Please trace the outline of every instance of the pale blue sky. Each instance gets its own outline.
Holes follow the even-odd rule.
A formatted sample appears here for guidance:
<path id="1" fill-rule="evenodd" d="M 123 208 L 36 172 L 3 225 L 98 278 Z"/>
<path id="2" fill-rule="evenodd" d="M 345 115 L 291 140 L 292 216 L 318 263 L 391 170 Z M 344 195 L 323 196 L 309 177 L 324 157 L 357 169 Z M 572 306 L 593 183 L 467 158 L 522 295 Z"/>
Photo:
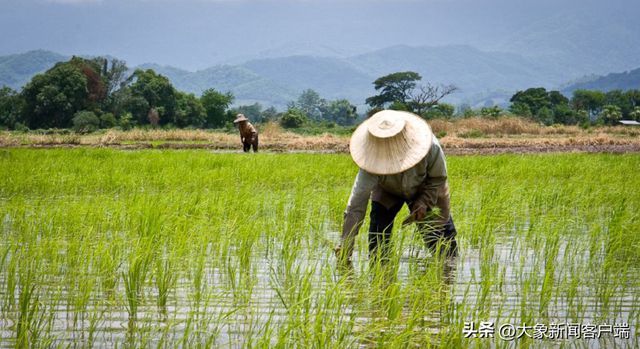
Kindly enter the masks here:
<path id="1" fill-rule="evenodd" d="M 23 52 L 34 49 L 46 49 L 65 54 L 109 54 L 125 59 L 131 66 L 149 61 L 193 70 L 227 62 L 235 62 L 266 55 L 301 54 L 350 55 L 397 44 L 418 45 L 433 45 L 465 44 L 488 50 L 503 50 L 519 38 L 513 36 L 529 26 L 538 32 L 546 29 L 535 24 L 554 16 L 569 16 L 575 23 L 584 20 L 612 23 L 631 13 L 640 13 L 640 2 L 635 0 L 596 1 L 584 0 L 429 0 L 425 1 L 357 0 L 338 1 L 304 0 L 269 1 L 262 0 L 0 0 L 0 55 Z M 634 30 L 619 34 L 626 37 L 634 34 Z"/>

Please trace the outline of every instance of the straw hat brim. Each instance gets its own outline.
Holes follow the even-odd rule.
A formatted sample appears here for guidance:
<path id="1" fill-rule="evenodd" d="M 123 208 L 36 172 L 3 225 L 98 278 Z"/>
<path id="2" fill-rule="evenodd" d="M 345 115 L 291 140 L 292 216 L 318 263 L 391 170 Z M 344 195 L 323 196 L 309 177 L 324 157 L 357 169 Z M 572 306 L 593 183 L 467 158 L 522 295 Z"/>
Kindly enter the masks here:
<path id="1" fill-rule="evenodd" d="M 399 173 L 409 169 L 414 166 L 426 156 L 431 147 L 433 134 L 425 120 L 414 114 L 406 112 L 385 110 L 377 113 L 360 125 L 354 132 L 350 141 L 350 153 L 355 163 L 361 168 L 370 173 L 378 175 L 386 175 Z M 376 128 L 370 126 L 381 118 L 396 119 L 405 126 L 396 134 L 392 136 L 385 135 L 376 137 L 370 132 Z"/>
<path id="2" fill-rule="evenodd" d="M 248 121 L 248 118 L 244 117 L 240 117 L 238 118 L 233 121 L 234 123 L 238 123 L 244 121 Z"/>

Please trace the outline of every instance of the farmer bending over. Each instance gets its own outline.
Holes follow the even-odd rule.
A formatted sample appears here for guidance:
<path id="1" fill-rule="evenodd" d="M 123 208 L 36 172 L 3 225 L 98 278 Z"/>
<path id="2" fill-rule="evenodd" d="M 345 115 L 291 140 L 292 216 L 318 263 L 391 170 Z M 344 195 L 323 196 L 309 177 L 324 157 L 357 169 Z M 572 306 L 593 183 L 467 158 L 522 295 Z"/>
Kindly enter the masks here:
<path id="1" fill-rule="evenodd" d="M 422 118 L 407 112 L 385 110 L 377 113 L 360 125 L 353 134 L 350 141 L 350 152 L 353 159 L 360 169 L 355 179 L 345 212 L 340 246 L 335 250 L 340 265 L 350 265 L 356 236 L 363 222 L 369 199 L 371 197 L 372 206 L 370 214 L 369 243 L 370 260 L 381 257 L 383 262 L 388 259 L 389 245 L 394 219 L 404 204 L 408 204 L 410 214 L 402 224 L 415 222 L 428 248 L 435 254 L 438 250 L 449 257 L 457 254 L 456 231 L 450 212 L 450 201 L 445 157 L 442 148 L 428 125 Z"/>
<path id="2" fill-rule="evenodd" d="M 238 114 L 233 124 L 237 125 L 239 130 L 244 152 L 249 152 L 252 146 L 254 152 L 258 152 L 258 133 L 255 128 L 243 114 Z"/>

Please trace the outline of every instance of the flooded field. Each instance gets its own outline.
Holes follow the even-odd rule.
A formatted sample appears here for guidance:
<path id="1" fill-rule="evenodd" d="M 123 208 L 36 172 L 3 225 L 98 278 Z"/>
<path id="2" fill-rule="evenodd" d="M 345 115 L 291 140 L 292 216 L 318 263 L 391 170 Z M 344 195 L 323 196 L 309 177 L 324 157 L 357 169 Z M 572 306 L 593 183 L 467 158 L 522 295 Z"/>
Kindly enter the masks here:
<path id="1" fill-rule="evenodd" d="M 357 168 L 347 155 L 313 154 L 216 154 L 201 150 L 127 151 L 108 149 L 0 149 L 0 347 L 304 347 L 332 348 L 345 347 L 599 348 L 639 348 L 640 277 L 640 155 L 569 154 L 448 157 L 453 214 L 459 233 L 461 254 L 453 260 L 429 255 L 412 226 L 394 230 L 392 262 L 385 266 L 368 264 L 365 229 L 358 238 L 353 270 L 337 270 L 332 248 L 337 242 L 343 212 Z M 405 207 L 397 219 L 407 215 Z"/>

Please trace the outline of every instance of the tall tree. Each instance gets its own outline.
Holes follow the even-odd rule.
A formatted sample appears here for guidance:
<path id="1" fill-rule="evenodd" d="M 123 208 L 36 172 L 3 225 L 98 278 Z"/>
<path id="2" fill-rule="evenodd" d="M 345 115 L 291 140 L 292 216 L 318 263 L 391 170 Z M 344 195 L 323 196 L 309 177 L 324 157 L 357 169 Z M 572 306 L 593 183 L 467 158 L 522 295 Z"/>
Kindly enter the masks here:
<path id="1" fill-rule="evenodd" d="M 358 116 L 356 112 L 356 107 L 349 102 L 348 100 L 344 99 L 340 99 L 329 102 L 324 111 L 325 119 L 332 121 L 340 125 L 352 125 L 355 121 Z"/>
<path id="2" fill-rule="evenodd" d="M 621 109 L 619 106 L 615 105 L 605 105 L 603 108 L 602 112 L 600 113 L 600 117 L 604 123 L 609 125 L 613 125 L 617 124 L 620 119 L 622 118 L 622 114 Z"/>
<path id="3" fill-rule="evenodd" d="M 107 91 L 107 95 L 110 96 L 114 93 L 121 88 L 123 88 L 131 77 L 127 77 L 127 73 L 128 69 L 126 62 L 116 59 L 112 59 L 110 63 L 108 58 L 98 57 L 100 58 L 95 59 L 102 64 L 101 74 L 106 82 Z"/>
<path id="4" fill-rule="evenodd" d="M 576 110 L 582 110 L 587 111 L 591 120 L 595 119 L 601 111 L 605 103 L 605 94 L 600 91 L 581 90 L 577 90 L 573 92 L 573 97 L 571 101 L 573 105 Z"/>
<path id="5" fill-rule="evenodd" d="M 232 118 L 227 115 L 226 111 L 233 101 L 234 97 L 231 92 L 221 93 L 212 88 L 204 91 L 200 99 L 201 102 L 206 111 L 207 118 L 205 126 L 214 128 L 224 126 L 226 122 L 232 121 Z"/>
<path id="6" fill-rule="evenodd" d="M 51 127 L 64 128 L 70 127 L 72 118 L 76 112 L 84 109 L 88 103 L 87 77 L 75 65 L 68 62 L 55 64 L 56 65 L 44 73 L 36 75 L 24 88 L 21 94 L 24 99 L 23 117 L 30 128 L 47 128 Z"/>
<path id="7" fill-rule="evenodd" d="M 605 105 L 610 105 L 617 106 L 620 110 L 622 116 L 626 116 L 632 111 L 634 107 L 633 100 L 630 98 L 632 95 L 623 91 L 618 89 L 619 90 L 613 90 L 605 93 Z"/>
<path id="8" fill-rule="evenodd" d="M 411 96 L 410 94 L 417 84 L 422 78 L 418 73 L 410 71 L 403 72 L 398 72 L 383 76 L 374 81 L 374 87 L 376 91 L 379 91 L 379 94 L 366 99 L 366 103 L 373 108 L 383 108 L 388 105 L 395 102 L 404 104 L 406 105 Z"/>
<path id="9" fill-rule="evenodd" d="M 300 95 L 294 105 L 289 107 L 297 108 L 306 114 L 310 118 L 316 121 L 319 121 L 323 118 L 322 111 L 325 107 L 327 103 L 326 100 L 322 99 L 318 93 L 312 89 L 307 89 Z"/>
<path id="10" fill-rule="evenodd" d="M 175 115 L 177 103 L 177 92 L 167 77 L 156 73 L 153 69 L 143 70 L 137 69 L 133 75 L 134 81 L 130 88 L 133 96 L 141 97 L 145 99 L 151 109 L 155 109 L 159 115 L 159 124 L 165 124 L 175 120 Z"/>
<path id="11" fill-rule="evenodd" d="M 437 105 L 443 98 L 456 91 L 457 91 L 457 87 L 453 85 L 445 85 L 435 86 L 428 83 L 409 92 L 410 100 L 408 104 L 410 110 L 419 115 L 423 116 L 433 107 Z"/>
<path id="12" fill-rule="evenodd" d="M 391 109 L 408 111 L 413 112 L 424 117 L 429 109 L 436 105 L 445 97 L 456 91 L 457 87 L 453 85 L 433 85 L 430 83 L 418 86 L 418 82 L 423 79 L 418 73 L 409 71 L 394 73 L 381 77 L 374 81 L 374 88 L 381 93 L 366 99 L 366 103 L 372 107 L 372 112 L 387 107 Z"/>
<path id="13" fill-rule="evenodd" d="M 17 123 L 22 123 L 20 112 L 23 106 L 23 100 L 17 92 L 8 87 L 2 87 L 0 90 L 0 129 L 5 128 L 14 129 Z"/>
<path id="14" fill-rule="evenodd" d="M 177 97 L 177 109 L 174 121 L 174 125 L 181 127 L 185 127 L 190 126 L 199 128 L 203 127 L 206 121 L 206 111 L 199 99 L 192 94 L 178 92 Z"/>
<path id="15" fill-rule="evenodd" d="M 543 108 L 551 108 L 552 104 L 550 98 L 550 97 L 545 88 L 539 87 L 541 88 L 530 88 L 524 91 L 519 91 L 514 94 L 510 100 L 512 103 L 512 111 L 520 110 L 524 109 L 523 105 L 527 106 L 528 109 L 531 113 L 534 116 L 538 115 L 539 111 Z"/>

